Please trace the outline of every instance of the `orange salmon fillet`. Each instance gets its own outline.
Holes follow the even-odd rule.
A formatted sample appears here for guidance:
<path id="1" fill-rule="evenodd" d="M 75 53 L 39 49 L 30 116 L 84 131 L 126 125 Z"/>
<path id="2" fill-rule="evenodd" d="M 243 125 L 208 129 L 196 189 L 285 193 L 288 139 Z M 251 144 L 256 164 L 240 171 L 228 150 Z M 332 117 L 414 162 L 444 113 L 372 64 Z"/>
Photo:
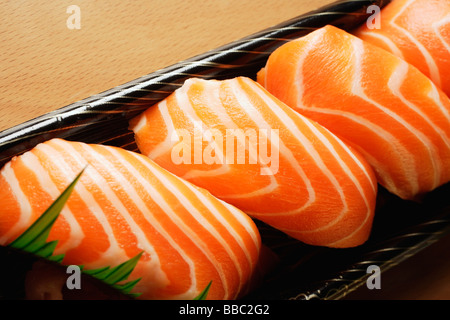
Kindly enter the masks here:
<path id="1" fill-rule="evenodd" d="M 134 131 L 137 144 L 141 152 L 171 172 L 209 191 L 215 196 L 235 206 L 251 216 L 268 224 L 305 243 L 331 247 L 351 247 L 365 243 L 370 233 L 374 212 L 377 185 L 374 173 L 362 156 L 323 127 L 299 114 L 275 98 L 256 82 L 248 78 L 239 77 L 223 81 L 213 80 L 189 79 L 178 90 L 131 121 L 130 128 Z"/>
<path id="2" fill-rule="evenodd" d="M 380 28 L 369 28 L 366 23 L 352 33 L 364 40 L 380 47 L 392 53 L 416 67 L 429 78 L 450 97 L 450 1 L 446 0 L 394 0 L 381 10 L 379 16 Z"/>
<path id="3" fill-rule="evenodd" d="M 322 125 L 362 153 L 375 170 L 379 183 L 392 193 L 404 199 L 415 199 L 450 180 L 450 102 L 448 97 L 427 77 L 412 65 L 384 50 L 333 26 L 326 26 L 280 47 L 271 54 L 264 69 L 258 73 L 258 81 L 270 92 L 298 112 Z"/>
<path id="4" fill-rule="evenodd" d="M 143 252 L 142 256 L 129 279 L 142 278 L 133 290 L 142 294 L 140 299 L 193 299 L 212 281 L 208 299 L 235 299 L 247 286 L 258 260 L 261 243 L 260 236 L 255 224 L 246 214 L 232 206 L 215 198 L 209 193 L 171 174 L 143 155 L 115 147 L 52 139 L 13 159 L 1 169 L 0 178 L 2 209 L 0 215 L 0 245 L 7 245 L 35 221 L 69 184 L 82 169 L 86 169 L 51 231 L 48 240 L 59 240 L 54 254 L 66 254 L 62 264 L 78 264 L 90 269 L 117 265 Z"/>

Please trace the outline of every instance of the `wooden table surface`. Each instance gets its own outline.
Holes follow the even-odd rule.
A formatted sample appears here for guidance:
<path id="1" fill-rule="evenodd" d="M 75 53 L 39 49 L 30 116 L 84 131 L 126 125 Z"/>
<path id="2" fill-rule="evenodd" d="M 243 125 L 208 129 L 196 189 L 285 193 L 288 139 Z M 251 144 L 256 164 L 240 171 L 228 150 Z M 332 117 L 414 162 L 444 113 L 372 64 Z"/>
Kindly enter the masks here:
<path id="1" fill-rule="evenodd" d="M 38 116 L 122 84 L 159 69 L 241 38 L 332 2 L 328 0 L 175 0 L 137 0 L 131 1 L 107 0 L 36 1 L 17 0 L 0 2 L 0 35 L 0 131 Z M 363 287 L 348 295 L 346 299 L 450 299 L 450 277 L 449 236 L 381 275 L 381 290 L 369 290 Z M 70 29 L 67 24 L 71 14 L 66 11 L 71 4 L 80 7 L 80 29 Z"/>

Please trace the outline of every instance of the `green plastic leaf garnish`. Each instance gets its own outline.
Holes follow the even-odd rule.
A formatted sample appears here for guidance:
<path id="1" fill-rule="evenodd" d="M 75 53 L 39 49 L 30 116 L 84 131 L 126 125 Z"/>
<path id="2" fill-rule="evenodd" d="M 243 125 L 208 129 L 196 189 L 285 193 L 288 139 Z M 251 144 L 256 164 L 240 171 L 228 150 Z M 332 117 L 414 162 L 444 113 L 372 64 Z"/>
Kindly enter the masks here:
<path id="1" fill-rule="evenodd" d="M 57 240 L 46 242 L 51 229 L 70 196 L 85 169 L 83 169 L 70 184 L 43 214 L 26 230 L 16 239 L 8 245 L 10 247 L 21 250 L 61 264 L 64 258 L 64 254 L 54 255 L 54 251 L 58 242 Z M 126 281 L 136 266 L 143 253 L 142 251 L 134 257 L 113 268 L 109 267 L 104 267 L 85 271 L 83 266 L 79 266 L 82 272 L 100 280 L 127 295 L 133 297 L 137 297 L 141 295 L 140 293 L 131 293 L 131 291 L 141 279 L 141 278 L 123 283 L 119 282 Z M 205 300 L 210 289 L 212 280 L 201 293 L 192 300 Z"/>
<path id="2" fill-rule="evenodd" d="M 194 300 L 206 300 L 206 298 L 212 284 L 212 281 L 210 281 L 208 285 L 206 287 L 198 296 L 193 299 Z"/>
<path id="3" fill-rule="evenodd" d="M 61 264 L 64 258 L 64 254 L 54 255 L 54 251 L 58 242 L 57 240 L 46 242 L 51 229 L 70 196 L 76 184 L 79 180 L 85 169 L 83 169 L 70 184 L 43 214 L 26 230 L 17 238 L 9 244 L 9 246 Z M 126 280 L 135 267 L 142 254 L 142 252 L 129 260 L 113 268 L 109 267 L 105 267 L 93 270 L 83 270 L 83 266 L 79 266 L 82 272 L 100 280 L 129 296 L 136 297 L 140 295 L 139 293 L 129 293 L 139 281 L 141 278 L 122 284 L 117 283 Z"/>
<path id="4" fill-rule="evenodd" d="M 113 268 L 107 267 L 96 269 L 83 271 L 83 272 L 96 278 L 117 289 L 121 291 L 126 294 L 136 297 L 141 294 L 133 293 L 131 294 L 130 292 L 133 288 L 140 280 L 140 278 L 123 284 L 118 284 L 127 279 L 135 267 L 143 253 L 144 252 L 140 252 L 139 254 L 123 263 Z"/>
<path id="5" fill-rule="evenodd" d="M 10 247 L 22 250 L 39 256 L 45 258 L 51 259 L 55 248 L 57 244 L 57 240 L 49 242 L 46 241 L 53 225 L 71 194 L 76 184 L 84 171 L 84 168 L 72 182 L 40 217 L 26 230 L 16 239 L 11 243 L 9 245 Z M 58 261 L 62 260 L 60 255 L 52 259 Z"/>

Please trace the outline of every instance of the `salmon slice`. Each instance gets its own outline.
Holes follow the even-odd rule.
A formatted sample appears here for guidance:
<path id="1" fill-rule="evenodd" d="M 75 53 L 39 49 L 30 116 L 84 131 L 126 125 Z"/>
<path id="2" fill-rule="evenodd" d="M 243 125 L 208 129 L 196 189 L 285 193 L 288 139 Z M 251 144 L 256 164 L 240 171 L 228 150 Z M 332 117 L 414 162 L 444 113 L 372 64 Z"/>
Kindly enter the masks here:
<path id="1" fill-rule="evenodd" d="M 217 197 L 237 207 L 251 216 L 307 244 L 332 247 L 352 247 L 364 243 L 369 236 L 373 218 L 377 185 L 373 171 L 361 155 L 349 147 L 327 130 L 297 113 L 274 97 L 255 81 L 244 76 L 223 81 L 215 80 L 188 79 L 185 84 L 164 100 L 148 109 L 130 122 L 130 128 L 134 131 L 137 144 L 141 152 L 171 172 L 209 191 Z"/>
<path id="2" fill-rule="evenodd" d="M 250 279 L 258 259 L 261 243 L 259 232 L 254 223 L 248 216 L 234 207 L 213 197 L 210 193 L 175 176 L 157 165 L 146 156 L 115 147 L 52 139 L 13 159 L 2 168 L 0 177 L 2 208 L 0 216 L 0 244 L 5 245 L 11 242 L 38 218 L 69 184 L 82 169 L 86 169 L 50 232 L 49 240 L 59 240 L 54 254 L 66 254 L 62 264 L 78 264 L 90 269 L 118 265 L 143 251 L 141 258 L 130 276 L 131 280 L 142 278 L 133 291 L 141 293 L 140 299 L 193 299 L 212 281 L 208 299 L 235 299 Z"/>
<path id="3" fill-rule="evenodd" d="M 404 199 L 416 199 L 450 180 L 450 99 L 431 80 L 410 64 L 386 51 L 333 26 L 326 26 L 303 37 L 290 42 L 280 47 L 271 54 L 264 69 L 257 74 L 258 81 L 270 92 L 298 112 L 322 125 L 362 153 L 375 170 L 379 183 L 392 193 Z"/>
<path id="4" fill-rule="evenodd" d="M 380 23 L 380 28 L 373 28 L 366 24 L 354 31 L 354 35 L 366 41 L 376 45 L 396 55 L 416 67 L 429 78 L 450 97 L 450 1 L 446 0 L 394 0 L 381 10 L 378 18 Z"/>

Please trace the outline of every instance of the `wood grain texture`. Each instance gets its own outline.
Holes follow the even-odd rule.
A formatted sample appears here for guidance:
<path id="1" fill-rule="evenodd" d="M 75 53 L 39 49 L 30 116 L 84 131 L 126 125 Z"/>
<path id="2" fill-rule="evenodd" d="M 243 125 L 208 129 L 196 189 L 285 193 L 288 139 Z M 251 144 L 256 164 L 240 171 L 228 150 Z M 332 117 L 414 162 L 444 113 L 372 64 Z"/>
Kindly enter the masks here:
<path id="1" fill-rule="evenodd" d="M 333 2 L 329 0 L 194 0 L 137 0 L 131 1 L 105 0 L 37 1 L 16 0 L 0 2 L 0 35 L 0 131 L 61 107 L 104 91 L 185 59 L 215 48 Z M 349 295 L 346 299 L 450 299 L 450 259 L 448 251 L 450 236 L 388 271 L 382 278 L 382 290 L 370 291 L 363 287 Z M 67 28 L 66 21 L 70 15 L 65 11 L 69 5 L 78 5 L 81 11 L 81 30 L 71 30 Z"/>
<path id="2" fill-rule="evenodd" d="M 292 0 L 272 1 L 205 0 L 201 1 L 183 0 L 136 0 L 132 1 L 104 0 L 95 1 L 79 0 L 47 2 L 43 1 L 17 0 L 1 2 L 0 7 L 2 14 L 0 28 L 1 49 L 0 54 L 0 131 L 45 113 L 112 88 L 162 68 L 249 35 L 320 7 L 334 1 L 326 0 L 304 1 Z M 81 15 L 81 29 L 68 29 L 66 22 L 71 14 L 66 12 L 69 5 L 78 5 Z"/>

